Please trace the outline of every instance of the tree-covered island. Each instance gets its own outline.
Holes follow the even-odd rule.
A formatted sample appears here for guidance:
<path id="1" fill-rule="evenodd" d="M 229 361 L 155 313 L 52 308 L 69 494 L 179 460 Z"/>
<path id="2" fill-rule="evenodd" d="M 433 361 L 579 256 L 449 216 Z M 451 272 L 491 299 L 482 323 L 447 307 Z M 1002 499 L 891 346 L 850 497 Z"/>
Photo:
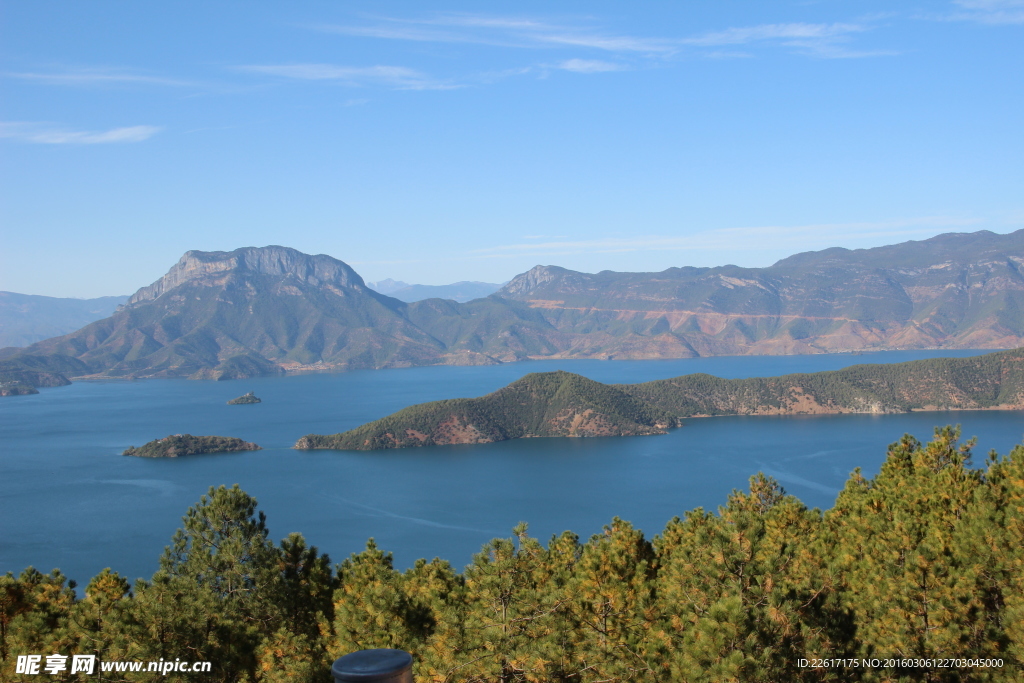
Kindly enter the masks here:
<path id="1" fill-rule="evenodd" d="M 233 437 L 209 436 L 194 436 L 190 434 L 178 434 L 151 441 L 138 448 L 132 446 L 125 450 L 121 455 L 144 457 L 175 457 L 200 454 L 262 450 L 257 444 Z"/>
<path id="2" fill-rule="evenodd" d="M 251 391 L 232 400 L 227 401 L 227 405 L 244 405 L 261 403 L 261 399 L 255 396 L 254 392 Z"/>
<path id="3" fill-rule="evenodd" d="M 680 425 L 682 418 L 734 415 L 831 414 L 987 409 L 1024 410 L 1024 348 L 971 357 L 930 359 L 891 364 L 858 365 L 836 371 L 794 374 L 768 378 L 724 379 L 701 373 L 637 384 L 607 385 L 564 371 L 530 374 L 495 392 L 479 398 L 443 400 L 416 405 L 343 433 L 328 435 L 309 434 L 299 439 L 294 448 L 367 450 L 466 443 L 487 443 L 518 438 L 567 436 L 578 437 L 664 434 L 668 428 Z"/>

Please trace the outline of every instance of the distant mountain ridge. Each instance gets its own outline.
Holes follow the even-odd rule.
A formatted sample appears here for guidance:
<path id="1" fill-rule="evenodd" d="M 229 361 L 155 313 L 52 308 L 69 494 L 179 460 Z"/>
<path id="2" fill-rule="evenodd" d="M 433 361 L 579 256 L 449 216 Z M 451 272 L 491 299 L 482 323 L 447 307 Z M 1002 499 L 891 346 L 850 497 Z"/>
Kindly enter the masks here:
<path id="1" fill-rule="evenodd" d="M 964 410 L 983 409 L 1024 410 L 1024 348 L 968 358 L 939 358 L 884 365 L 859 365 L 836 371 L 794 374 L 770 378 L 723 379 L 702 373 L 637 384 L 607 385 L 567 372 L 534 373 L 481 398 L 445 400 L 415 405 L 347 432 L 330 435 L 308 434 L 297 441 L 295 449 L 377 450 L 395 448 L 493 442 L 519 438 L 554 437 L 634 436 L 665 433 L 668 427 L 678 426 L 682 418 L 727 415 L 774 415 L 908 412 L 914 410 Z"/>
<path id="2" fill-rule="evenodd" d="M 128 300 L 129 296 L 111 296 L 88 299 L 62 298 L 0 291 L 0 347 L 23 347 L 35 342 L 72 332 L 94 321 L 107 317 Z"/>
<path id="3" fill-rule="evenodd" d="M 488 296 L 501 288 L 501 284 L 488 283 L 472 281 L 462 281 L 447 285 L 428 285 L 410 284 L 389 279 L 375 283 L 368 282 L 367 286 L 381 293 L 398 299 L 407 303 L 411 303 L 431 298 L 449 299 L 462 303 Z"/>
<path id="4" fill-rule="evenodd" d="M 189 251 L 158 281 L 137 291 L 116 313 L 70 334 L 41 341 L 23 349 L 0 349 L 10 374 L 30 357 L 32 372 L 74 372 L 72 376 L 234 378 L 276 373 L 445 364 L 487 364 L 536 358 L 671 358 L 717 355 L 811 353 L 867 349 L 930 348 L 1009 348 L 1024 346 L 1024 232 L 1003 235 L 986 232 L 943 235 L 927 240 L 865 250 L 832 249 L 795 255 L 768 268 L 674 268 L 658 273 L 583 273 L 542 265 L 516 277 L 493 295 L 463 303 L 436 298 L 409 303 L 373 291 L 352 268 L 331 256 L 306 254 L 281 246 L 241 248 L 230 252 Z"/>
<path id="5" fill-rule="evenodd" d="M 231 252 L 188 252 L 159 281 L 141 289 L 115 314 L 69 335 L 34 344 L 25 351 L 35 356 L 73 357 L 86 365 L 90 374 L 127 377 L 185 377 L 223 379 L 280 373 L 288 369 L 334 370 L 436 362 L 444 353 L 440 345 L 394 311 L 405 304 L 370 290 L 356 272 L 342 262 L 325 255 L 310 256 L 286 247 L 273 246 L 262 248 L 245 247 Z M 8 358 L 18 355 L 6 350 L 0 354 Z"/>
<path id="6" fill-rule="evenodd" d="M 730 265 L 713 268 L 672 268 L 659 273 L 580 273 L 553 266 L 539 266 L 507 283 L 495 296 L 526 303 L 566 337 L 568 347 L 555 357 L 655 358 L 718 355 L 811 353 L 890 348 L 1012 348 L 1024 344 L 1024 229 L 1003 236 L 988 231 L 939 235 L 931 239 L 869 249 L 851 250 L 836 248 L 793 255 L 767 268 L 744 268 Z"/>

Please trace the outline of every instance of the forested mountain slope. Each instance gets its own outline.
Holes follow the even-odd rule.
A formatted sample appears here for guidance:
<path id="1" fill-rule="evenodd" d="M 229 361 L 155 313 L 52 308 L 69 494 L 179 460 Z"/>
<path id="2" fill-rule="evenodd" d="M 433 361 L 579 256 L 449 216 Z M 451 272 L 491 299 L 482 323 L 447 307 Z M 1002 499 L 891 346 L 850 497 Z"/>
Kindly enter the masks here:
<path id="1" fill-rule="evenodd" d="M 516 438 L 552 436 L 599 436 L 652 434 L 665 433 L 667 427 L 676 425 L 676 419 L 667 412 L 628 394 L 618 387 L 607 385 L 567 372 L 532 373 L 493 393 L 479 399 L 458 399 L 434 402 L 411 407 L 349 432 L 330 436 L 310 435 L 303 437 L 295 446 L 299 449 L 334 448 L 366 450 L 415 446 L 464 443 L 486 443 Z"/>
<path id="2" fill-rule="evenodd" d="M 516 438 L 563 436 L 617 436 L 658 434 L 679 423 L 680 418 L 732 415 L 887 413 L 921 410 L 1024 409 L 1024 348 L 975 357 L 927 359 L 896 364 L 861 365 L 833 371 L 766 378 L 723 379 L 702 373 L 632 385 L 606 385 L 567 372 L 533 373 L 498 391 L 479 398 L 438 401 L 413 406 L 350 431 L 333 435 L 306 435 L 294 447 L 301 449 L 325 448 L 367 450 L 462 443 L 486 443 Z"/>

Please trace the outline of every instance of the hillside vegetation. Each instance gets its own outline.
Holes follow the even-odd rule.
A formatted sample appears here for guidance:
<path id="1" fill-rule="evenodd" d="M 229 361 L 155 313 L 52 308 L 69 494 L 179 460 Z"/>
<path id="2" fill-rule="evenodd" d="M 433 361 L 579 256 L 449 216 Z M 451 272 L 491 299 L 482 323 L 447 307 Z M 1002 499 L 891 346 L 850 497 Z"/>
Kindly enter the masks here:
<path id="1" fill-rule="evenodd" d="M 125 450 L 122 454 L 126 456 L 149 457 L 167 457 L 171 458 L 199 454 L 232 452 L 256 450 L 262 449 L 256 444 L 233 437 L 209 436 L 196 436 L 189 434 L 178 434 L 151 441 L 138 448 L 132 446 Z"/>
<path id="2" fill-rule="evenodd" d="M 19 386 L 25 389 L 22 393 L 37 393 L 35 387 L 52 387 L 65 386 L 71 384 L 66 375 L 81 374 L 87 367 L 81 362 L 74 358 L 61 355 L 53 356 L 40 356 L 28 354 L 22 354 L 11 360 L 0 360 L 0 383 L 9 386 Z"/>
<path id="3" fill-rule="evenodd" d="M 726 379 L 700 374 L 619 387 L 625 392 L 680 417 L 747 414 L 885 413 L 917 410 L 1024 409 L 1024 349 L 1015 349 L 968 358 L 938 358 L 891 364 L 865 364 L 834 371 L 794 374 L 769 378 Z"/>
<path id="4" fill-rule="evenodd" d="M 971 465 L 971 443 L 960 444 L 958 430 L 947 426 L 925 445 L 908 435 L 891 445 L 878 475 L 870 479 L 855 470 L 830 510 L 808 509 L 767 476 L 752 476 L 749 491 L 734 491 L 716 512 L 697 508 L 671 520 L 654 538 L 618 517 L 586 541 L 569 531 L 541 543 L 521 523 L 511 537 L 490 540 L 461 572 L 442 559 L 420 560 L 403 572 L 374 542 L 337 565 L 296 532 L 275 545 L 255 500 L 238 488 L 212 488 L 184 517 L 151 580 L 134 583 L 106 568 L 80 591 L 57 570 L 45 575 L 32 568 L 0 579 L 0 681 L 31 683 L 41 676 L 16 674 L 17 657 L 26 653 L 86 654 L 103 661 L 210 661 L 213 669 L 197 678 L 172 674 L 167 681 L 201 680 L 216 683 L 324 683 L 335 657 L 360 649 L 401 648 L 413 654 L 416 683 L 579 683 L 866 682 L 1019 682 L 1024 661 L 1024 447 L 1018 446 L 1005 458 L 992 455 L 979 470 Z M 110 673 L 102 681 L 152 681 L 154 674 Z M 102 678 L 65 672 L 59 680 L 85 683 Z"/>
<path id="5" fill-rule="evenodd" d="M 498 391 L 478 399 L 455 399 L 417 405 L 345 433 L 330 436 L 310 435 L 303 437 L 295 446 L 300 449 L 326 448 L 373 449 L 464 443 L 485 443 L 517 438 L 552 436 L 613 436 L 663 433 L 677 422 L 668 412 L 633 397 L 617 387 L 607 385 L 567 372 L 532 373 Z"/>
<path id="6" fill-rule="evenodd" d="M 632 385 L 607 385 L 562 371 L 530 374 L 498 391 L 479 398 L 446 400 L 415 405 L 342 434 L 303 436 L 294 447 L 300 449 L 332 448 L 366 450 L 463 443 L 485 443 L 515 438 L 565 436 L 621 436 L 665 433 L 668 427 L 677 426 L 681 418 L 726 415 L 889 413 L 917 410 L 1024 409 L 1024 348 L 967 358 L 939 358 L 895 364 L 860 365 L 836 371 L 765 378 L 723 379 L 702 373 Z"/>

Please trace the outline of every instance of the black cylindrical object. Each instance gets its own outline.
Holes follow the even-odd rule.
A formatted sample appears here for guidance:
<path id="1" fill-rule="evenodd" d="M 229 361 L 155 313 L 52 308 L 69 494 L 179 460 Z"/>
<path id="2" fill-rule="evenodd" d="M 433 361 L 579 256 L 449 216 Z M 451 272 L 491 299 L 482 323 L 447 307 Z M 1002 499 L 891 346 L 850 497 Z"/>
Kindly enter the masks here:
<path id="1" fill-rule="evenodd" d="M 405 651 L 394 649 L 370 649 L 353 652 L 337 659 L 332 666 L 332 674 L 336 683 L 413 683 L 412 670 L 413 657 Z"/>

